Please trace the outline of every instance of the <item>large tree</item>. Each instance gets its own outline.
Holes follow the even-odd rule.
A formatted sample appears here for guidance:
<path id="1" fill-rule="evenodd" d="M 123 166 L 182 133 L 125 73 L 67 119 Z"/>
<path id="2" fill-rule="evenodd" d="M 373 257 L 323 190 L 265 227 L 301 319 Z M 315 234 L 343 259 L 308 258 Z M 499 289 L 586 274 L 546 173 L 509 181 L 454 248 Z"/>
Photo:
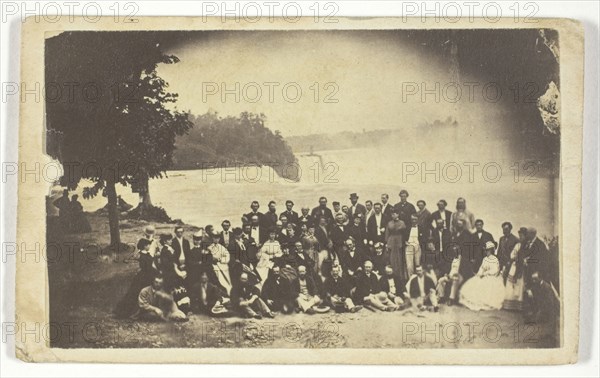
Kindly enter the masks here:
<path id="1" fill-rule="evenodd" d="M 47 152 L 62 163 L 65 169 L 61 184 L 71 189 L 77 188 L 83 178 L 93 183 L 84 188 L 84 197 L 92 197 L 101 193 L 107 197 L 108 205 L 111 245 L 120 246 L 119 221 L 116 188 L 116 184 L 133 185 L 142 190 L 146 204 L 150 204 L 147 188 L 148 179 L 161 177 L 171 163 L 176 136 L 185 134 L 192 125 L 189 121 L 187 113 L 177 111 L 173 104 L 177 99 L 177 95 L 167 92 L 168 84 L 156 74 L 157 64 L 173 64 L 178 62 L 177 57 L 165 54 L 161 45 L 167 41 L 168 35 L 151 32 L 67 32 L 48 39 L 45 52 L 46 68 L 46 128 L 54 137 L 49 139 Z"/>

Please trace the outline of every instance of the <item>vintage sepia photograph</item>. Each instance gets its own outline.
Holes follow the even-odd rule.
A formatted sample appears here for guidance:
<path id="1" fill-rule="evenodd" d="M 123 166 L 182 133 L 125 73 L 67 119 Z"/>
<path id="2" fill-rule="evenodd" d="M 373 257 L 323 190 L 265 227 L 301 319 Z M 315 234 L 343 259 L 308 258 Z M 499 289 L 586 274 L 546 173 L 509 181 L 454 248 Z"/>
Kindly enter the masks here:
<path id="1" fill-rule="evenodd" d="M 267 27 L 208 27 L 199 23 L 144 30 L 43 30 L 43 61 L 35 62 L 44 79 L 42 152 L 58 173 L 46 185 L 44 268 L 46 272 L 46 346 L 51 350 L 126 350 L 133 360 L 150 350 L 254 350 L 263 356 L 256 361 L 276 363 L 275 354 L 309 350 L 355 351 L 357 358 L 331 361 L 371 363 L 361 352 L 396 351 L 399 357 L 384 363 L 402 363 L 402 353 L 412 350 L 412 363 L 433 350 L 477 354 L 487 350 L 557 350 L 566 347 L 565 311 L 577 310 L 579 297 L 565 290 L 565 281 L 578 282 L 577 266 L 565 277 L 566 264 L 579 262 L 579 244 L 564 245 L 564 222 L 579 222 L 580 207 L 563 208 L 564 185 L 564 159 L 572 158 L 571 168 L 577 169 L 578 128 L 577 109 L 561 106 L 565 92 L 582 71 L 569 65 L 578 60 L 561 49 L 579 36 L 570 25 L 548 21 L 526 27 L 422 27 L 371 19 L 365 28 L 348 20 L 337 26 L 286 27 L 283 22 Z M 328 362 L 318 354 L 305 354 L 301 361 Z M 571 132 L 572 147 L 565 150 L 565 134 Z M 165 355 L 161 362 L 181 360 Z M 568 188 L 580 190 L 578 181 Z"/>

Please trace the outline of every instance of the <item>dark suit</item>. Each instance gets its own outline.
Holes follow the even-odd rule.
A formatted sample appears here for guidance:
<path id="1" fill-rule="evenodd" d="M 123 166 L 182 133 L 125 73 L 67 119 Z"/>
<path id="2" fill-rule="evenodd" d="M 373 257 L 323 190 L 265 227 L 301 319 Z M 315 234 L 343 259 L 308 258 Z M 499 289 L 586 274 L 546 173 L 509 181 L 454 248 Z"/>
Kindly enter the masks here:
<path id="1" fill-rule="evenodd" d="M 519 239 L 511 233 L 507 236 L 500 236 L 499 243 L 497 251 L 497 257 L 502 267 L 507 267 L 510 263 L 510 255 L 516 244 L 519 243 Z"/>
<path id="2" fill-rule="evenodd" d="M 327 297 L 338 296 L 344 298 L 350 297 L 350 292 L 353 287 L 347 277 L 342 276 L 337 278 L 337 280 L 332 277 L 326 278 L 324 285 L 324 290 Z"/>
<path id="3" fill-rule="evenodd" d="M 263 225 L 259 225 L 261 226 L 258 226 L 258 238 L 257 242 L 262 245 L 269 237 L 269 228 Z M 252 232 L 254 232 L 254 225 L 252 225 L 251 230 L 252 230 L 250 235 L 252 235 Z M 254 238 L 255 240 L 256 242 L 256 238 Z"/>
<path id="4" fill-rule="evenodd" d="M 307 274 L 305 277 L 308 294 L 312 296 L 319 295 L 319 288 L 316 283 L 316 282 L 313 278 L 313 277 Z M 294 281 L 292 284 L 292 295 L 295 299 L 299 296 L 300 292 L 300 286 L 299 279 Z"/>
<path id="5" fill-rule="evenodd" d="M 329 231 L 326 227 L 324 230 L 321 226 L 316 226 L 315 229 L 315 237 L 317 238 L 319 245 L 321 249 L 329 249 L 329 242 L 330 240 Z"/>
<path id="6" fill-rule="evenodd" d="M 426 225 L 419 225 L 417 226 L 418 232 L 418 240 L 421 247 L 422 251 L 425 250 L 425 246 L 427 242 L 427 241 L 431 235 L 431 227 L 425 224 Z"/>
<path id="7" fill-rule="evenodd" d="M 399 218 L 404 222 L 407 227 L 404 231 L 404 241 L 408 240 L 410 235 L 411 229 L 410 225 L 412 224 L 411 216 L 416 213 L 416 209 L 412 203 L 406 202 L 405 203 L 399 202 L 394 207 L 399 214 Z"/>
<path id="8" fill-rule="evenodd" d="M 473 239 L 471 234 L 467 231 L 463 231 L 459 234 L 455 234 L 452 238 L 451 245 L 457 245 L 459 248 L 459 252 L 461 256 L 461 261 L 459 269 L 459 272 L 464 279 L 466 280 L 471 277 L 478 271 L 474 269 L 476 262 L 476 252 L 473 243 Z"/>
<path id="9" fill-rule="evenodd" d="M 414 276 L 409 283 L 408 291 L 411 298 L 417 298 L 421 297 L 421 291 L 419 286 L 418 277 Z M 424 292 L 426 297 L 433 288 L 435 291 L 435 285 L 433 281 L 429 276 L 424 274 Z"/>
<path id="10" fill-rule="evenodd" d="M 382 206 L 382 213 L 386 216 L 388 220 L 391 220 L 391 213 L 394 206 L 390 203 L 388 201 L 387 206 L 383 207 L 383 203 Z"/>
<path id="11" fill-rule="evenodd" d="M 361 224 L 357 226 L 353 224 L 347 226 L 348 230 L 348 235 L 353 237 L 356 243 L 360 245 L 364 245 L 364 240 L 367 238 L 365 228 L 363 224 L 361 222 Z"/>
<path id="12" fill-rule="evenodd" d="M 435 250 L 435 257 L 431 258 L 428 251 L 423 251 L 425 263 L 431 263 L 434 267 L 445 273 L 449 271 L 451 262 L 453 257 L 449 255 L 449 248 L 452 242 L 451 232 L 447 229 L 442 229 L 441 232 L 437 229 L 432 229 L 431 234 Z"/>
<path id="13" fill-rule="evenodd" d="M 439 209 L 431 214 L 429 223 L 431 223 L 433 228 L 437 227 L 435 223 L 438 219 L 442 219 Z M 448 210 L 444 210 L 446 217 L 445 221 L 444 228 L 449 230 L 450 228 L 450 224 L 452 212 Z"/>
<path id="14" fill-rule="evenodd" d="M 313 208 L 311 212 L 311 216 L 316 224 L 318 224 L 321 217 L 325 217 L 328 221 L 329 226 L 333 223 L 334 218 L 331 209 L 327 208 L 328 207 L 323 208 L 320 206 L 316 206 L 318 207 Z"/>
<path id="15" fill-rule="evenodd" d="M 178 238 L 174 238 L 172 243 L 172 247 L 174 251 L 174 257 L 175 261 L 178 265 L 179 267 L 179 262 L 181 258 L 182 253 L 184 257 L 184 258 L 188 255 L 191 248 L 190 249 L 190 244 L 188 240 L 184 238 L 182 239 L 183 249 L 179 242 Z"/>
<path id="16" fill-rule="evenodd" d="M 299 218 L 298 213 L 292 210 L 293 211 L 289 211 L 287 210 L 283 212 L 279 216 L 284 215 L 287 217 L 288 223 L 292 223 L 297 226 L 299 226 Z"/>
<path id="17" fill-rule="evenodd" d="M 362 267 L 366 259 L 365 255 L 357 246 L 355 249 L 354 255 L 352 256 L 349 251 L 345 251 L 341 252 L 339 257 L 341 266 L 345 276 L 351 276 L 347 271 L 352 271 L 355 275 L 358 270 Z"/>
<path id="18" fill-rule="evenodd" d="M 374 294 L 381 292 L 381 289 L 376 275 L 372 272 L 369 277 L 365 273 L 361 273 L 357 279 L 356 289 L 354 295 L 354 302 L 361 304 L 364 302 L 364 298 L 369 295 Z"/>
<path id="19" fill-rule="evenodd" d="M 363 220 L 366 214 L 366 207 L 362 204 L 358 203 L 354 206 L 356 206 L 356 208 L 352 214 L 352 204 L 349 205 L 349 209 L 348 216 L 351 222 L 358 214 L 362 214 Z"/>
<path id="20" fill-rule="evenodd" d="M 276 277 L 271 274 L 265 282 L 262 288 L 262 298 L 266 301 L 270 300 L 274 303 L 269 307 L 274 311 L 282 311 L 285 305 L 289 309 L 293 309 L 293 301 L 295 297 L 292 292 L 292 288 L 290 283 L 285 277 Z"/>
<path id="21" fill-rule="evenodd" d="M 302 215 L 297 217 L 297 225 L 299 226 L 304 223 L 308 224 L 307 225 L 307 226 L 314 225 L 317 227 L 319 222 L 315 220 L 312 216 L 309 215 L 305 216 Z"/>
<path id="22" fill-rule="evenodd" d="M 334 252 L 339 253 L 343 247 L 343 246 L 349 235 L 348 230 L 348 226 L 341 226 L 337 224 L 332 226 L 330 233 L 330 237 L 333 244 Z"/>
<path id="23" fill-rule="evenodd" d="M 382 213 L 381 216 L 381 220 L 379 226 L 377 224 L 377 215 L 373 214 L 369 219 L 367 223 L 367 239 L 374 244 L 378 242 L 384 242 L 385 240 L 385 229 L 389 221 L 389 219 L 386 215 Z M 379 229 L 383 228 L 384 230 L 380 231 L 380 235 L 377 235 L 378 227 Z"/>
<path id="24" fill-rule="evenodd" d="M 403 297 L 403 295 L 405 288 L 405 282 L 397 277 L 393 277 L 394 282 L 395 286 L 396 292 L 391 293 L 392 294 L 396 296 Z M 379 280 L 379 284 L 381 291 L 385 292 L 386 293 L 390 293 L 390 290 L 389 278 L 385 275 L 383 275 Z"/>
<path id="25" fill-rule="evenodd" d="M 263 220 L 262 224 L 268 229 L 269 229 L 275 226 L 278 220 L 278 216 L 275 212 L 267 211 L 263 216 Z"/>
<path id="26" fill-rule="evenodd" d="M 210 315 L 212 309 L 218 301 L 222 301 L 222 297 L 219 290 L 217 286 L 209 282 L 207 283 L 204 297 L 203 301 L 202 290 L 202 283 L 198 282 L 193 285 L 192 291 L 190 289 L 189 295 L 191 303 L 191 308 L 193 312 L 197 313 L 201 313 Z"/>
<path id="27" fill-rule="evenodd" d="M 528 242 L 523 252 L 524 258 L 526 262 L 525 273 L 524 279 L 527 286 L 530 282 L 532 273 L 539 272 L 544 280 L 548 282 L 552 282 L 557 289 L 558 285 L 558 275 L 556 274 L 557 270 L 558 261 L 557 257 L 551 256 L 546 244 L 537 237 L 532 243 Z"/>
<path id="28" fill-rule="evenodd" d="M 264 221 L 263 217 L 264 215 L 260 212 L 252 213 L 254 212 L 250 212 L 246 214 L 244 214 L 244 216 L 250 224 L 252 221 L 252 216 L 257 214 L 259 223 L 260 224 L 262 225 Z"/>

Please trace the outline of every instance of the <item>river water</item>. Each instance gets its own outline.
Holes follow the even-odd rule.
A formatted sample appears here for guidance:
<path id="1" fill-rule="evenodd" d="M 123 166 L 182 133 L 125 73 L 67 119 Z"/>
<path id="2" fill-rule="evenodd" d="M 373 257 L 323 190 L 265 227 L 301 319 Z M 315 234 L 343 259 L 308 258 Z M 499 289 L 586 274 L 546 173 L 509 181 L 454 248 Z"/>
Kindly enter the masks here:
<path id="1" fill-rule="evenodd" d="M 198 226 L 219 225 L 223 219 L 230 219 L 235 226 L 240 224 L 242 214 L 248 212 L 252 200 L 258 200 L 264 213 L 270 200 L 276 200 L 278 212 L 284 210 L 285 199 L 294 200 L 298 213 L 301 206 L 316 207 L 319 196 L 326 196 L 329 200 L 349 204 L 349 194 L 357 192 L 362 203 L 368 199 L 379 201 L 381 193 L 389 193 L 391 204 L 399 201 L 398 192 L 404 188 L 410 192 L 409 202 L 415 203 L 420 199 L 426 200 L 429 211 L 436 210 L 435 203 L 440 199 L 445 199 L 453 211 L 457 197 L 465 197 L 469 209 L 486 223 L 485 228 L 496 237 L 500 237 L 502 221 L 511 221 L 515 227 L 536 226 L 540 235 L 557 235 L 557 227 L 554 221 L 556 205 L 554 194 L 557 180 L 547 178 L 525 162 L 494 159 L 469 159 L 462 161 L 438 159 L 410 159 L 410 153 L 400 153 L 397 149 L 386 147 L 317 152 L 318 156 L 298 155 L 299 165 L 286 167 L 289 174 L 298 177 L 297 181 L 282 179 L 271 168 L 252 165 L 236 168 L 207 170 L 169 171 L 167 178 L 151 180 L 150 189 L 153 204 L 165 208 L 171 217 Z M 99 196 L 91 200 L 82 200 L 85 211 L 94 211 L 105 204 L 105 199 Z M 124 186 L 117 190 L 127 202 L 135 205 L 139 197 Z"/>

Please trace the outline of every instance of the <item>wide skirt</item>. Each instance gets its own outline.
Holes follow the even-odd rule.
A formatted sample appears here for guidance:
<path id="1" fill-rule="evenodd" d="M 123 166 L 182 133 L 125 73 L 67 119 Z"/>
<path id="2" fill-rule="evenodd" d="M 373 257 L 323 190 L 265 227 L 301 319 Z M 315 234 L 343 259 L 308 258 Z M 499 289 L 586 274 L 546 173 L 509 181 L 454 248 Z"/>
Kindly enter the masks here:
<path id="1" fill-rule="evenodd" d="M 482 278 L 479 276 L 474 276 L 465 282 L 460 291 L 460 303 L 470 309 L 475 311 L 501 309 L 504 301 L 505 289 L 502 276 L 485 276 Z"/>

